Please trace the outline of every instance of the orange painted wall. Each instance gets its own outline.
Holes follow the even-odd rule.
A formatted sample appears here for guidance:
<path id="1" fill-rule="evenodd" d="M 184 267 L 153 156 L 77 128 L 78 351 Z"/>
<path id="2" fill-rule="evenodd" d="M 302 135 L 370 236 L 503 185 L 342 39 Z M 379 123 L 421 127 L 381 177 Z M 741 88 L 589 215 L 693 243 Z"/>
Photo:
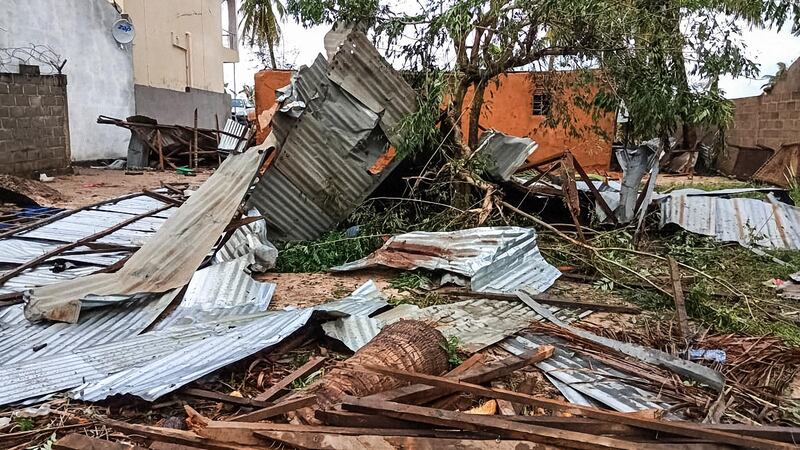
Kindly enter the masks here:
<path id="1" fill-rule="evenodd" d="M 258 127 L 256 139 L 257 143 L 261 143 L 266 137 L 269 131 L 267 127 L 270 119 L 265 118 L 267 123 L 262 123 L 262 115 L 272 107 L 276 102 L 275 90 L 289 84 L 293 72 L 289 70 L 263 70 L 256 73 L 254 77 L 256 120 Z"/>
<path id="2" fill-rule="evenodd" d="M 571 136 L 568 131 L 560 127 L 554 128 L 543 126 L 544 116 L 536 116 L 532 114 L 536 75 L 529 72 L 516 72 L 498 76 L 499 84 L 493 80 L 486 87 L 479 126 L 483 129 L 495 129 L 504 133 L 517 136 L 528 136 L 540 145 L 530 158 L 528 162 L 539 161 L 568 149 L 572 152 L 578 162 L 588 171 L 603 172 L 609 169 L 611 158 L 611 142 L 592 131 L 583 131 L 580 137 Z M 573 106 L 572 111 L 576 129 L 580 131 L 594 123 L 591 114 Z M 603 116 L 596 125 L 602 129 L 608 137 L 613 137 L 615 128 L 615 115 L 611 113 Z M 462 128 L 465 140 L 467 135 L 469 107 L 462 118 Z M 464 105 L 470 105 L 473 93 L 469 91 Z M 564 93 L 571 96 L 573 92 L 565 91 Z M 571 76 L 568 72 L 562 76 Z"/>
<path id="3" fill-rule="evenodd" d="M 529 137 L 540 145 L 531 157 L 530 161 L 541 160 L 568 149 L 572 151 L 579 163 L 588 171 L 603 172 L 609 168 L 611 157 L 611 142 L 592 132 L 586 132 L 580 137 L 573 137 L 565 130 L 560 128 L 552 129 L 540 126 L 545 117 L 532 115 L 532 100 L 535 84 L 529 72 L 508 73 L 499 77 L 499 85 L 493 81 L 486 87 L 484 108 L 481 115 L 480 126 L 486 129 L 492 128 L 511 135 Z M 276 71 L 266 70 L 258 72 L 255 76 L 256 113 L 258 118 L 275 104 L 275 89 L 285 86 L 290 83 L 291 71 Z M 578 108 L 573 111 L 577 130 L 592 124 L 592 116 Z M 614 135 L 615 119 L 614 114 L 607 114 L 596 124 L 610 136 Z M 467 129 L 469 111 L 464 112 L 462 123 L 465 140 Z M 268 132 L 259 126 L 258 142 L 262 142 Z M 471 92 L 467 94 L 466 105 L 470 104 L 472 96 Z"/>

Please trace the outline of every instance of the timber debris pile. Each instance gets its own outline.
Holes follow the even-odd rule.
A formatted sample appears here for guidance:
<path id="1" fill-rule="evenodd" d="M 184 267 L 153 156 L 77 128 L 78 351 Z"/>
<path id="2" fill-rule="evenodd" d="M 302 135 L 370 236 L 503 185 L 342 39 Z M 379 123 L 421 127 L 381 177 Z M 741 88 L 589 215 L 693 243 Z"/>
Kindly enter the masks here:
<path id="1" fill-rule="evenodd" d="M 587 448 L 788 449 L 800 442 L 800 403 L 794 402 L 800 359 L 797 298 L 800 213 L 785 187 L 766 186 L 699 190 L 691 187 L 656 189 L 660 171 L 672 163 L 670 152 L 656 141 L 614 148 L 618 177 L 591 175 L 571 149 L 541 158 L 534 140 L 485 129 L 468 163 L 458 164 L 442 153 L 403 154 L 415 135 L 403 120 L 420 109 L 415 90 L 359 30 L 329 35 L 335 50 L 293 73 L 289 85 L 277 91 L 277 103 L 250 128 L 234 122 L 215 130 L 163 125 L 144 117 L 122 120 L 101 116 L 97 122 L 131 130 L 136 167 L 219 166 L 203 184 L 168 183 L 75 209 L 5 213 L 0 231 L 0 445 L 4 448 L 125 449 Z M 296 282 L 293 300 L 281 293 L 291 272 L 320 272 L 342 285 L 320 296 L 312 278 Z M 771 272 L 752 289 L 730 275 L 757 265 Z"/>

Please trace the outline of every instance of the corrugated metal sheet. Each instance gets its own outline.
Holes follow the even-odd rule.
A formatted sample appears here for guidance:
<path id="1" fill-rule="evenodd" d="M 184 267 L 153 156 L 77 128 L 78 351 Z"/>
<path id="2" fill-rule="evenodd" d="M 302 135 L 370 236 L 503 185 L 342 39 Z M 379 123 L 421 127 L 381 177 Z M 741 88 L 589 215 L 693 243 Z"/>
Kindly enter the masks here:
<path id="1" fill-rule="evenodd" d="M 311 66 L 301 68 L 293 81 L 292 95 L 307 105 L 298 120 L 285 113 L 277 113 L 273 119 L 273 132 L 280 145 L 280 153 L 252 194 L 250 203 L 265 215 L 271 232 L 280 239 L 295 240 L 314 239 L 350 213 L 371 192 L 397 163 L 393 161 L 375 175 L 369 171 L 387 152 L 387 135 L 396 136 L 390 131 L 404 115 L 416 109 L 416 97 L 410 87 L 380 56 L 361 33 L 351 33 L 330 65 L 321 54 Z"/>
<path id="2" fill-rule="evenodd" d="M 407 270 L 422 268 L 430 270 L 442 270 L 471 277 L 471 290 L 478 292 L 512 292 L 520 287 L 527 286 L 539 292 L 546 290 L 561 275 L 557 269 L 545 261 L 538 249 L 535 230 L 517 227 L 484 227 L 450 232 L 412 232 L 392 237 L 380 249 L 363 259 L 331 268 L 335 271 L 347 271 L 380 265 Z"/>
<path id="3" fill-rule="evenodd" d="M 240 204 L 259 166 L 263 154 L 257 148 L 240 154 L 229 156 L 206 182 L 169 218 L 152 238 L 130 258 L 121 270 L 112 274 L 98 274 L 35 289 L 27 293 L 26 315 L 31 321 L 46 319 L 76 323 L 81 307 L 81 300 L 87 296 L 128 295 L 145 292 L 163 292 L 186 284 L 218 238 Z"/>
<path id="4" fill-rule="evenodd" d="M 383 314 L 375 317 L 385 324 L 401 319 L 409 319 L 422 320 L 430 323 L 448 337 L 455 336 L 459 338 L 460 345 L 470 352 L 478 351 L 524 329 L 533 321 L 543 320 L 543 317 L 521 302 L 480 299 L 472 299 L 466 301 L 443 305 L 437 305 L 417 310 L 409 309 L 399 318 L 396 314 L 389 320 Z M 566 322 L 573 322 L 582 312 L 550 306 L 549 310 Z"/>
<path id="5" fill-rule="evenodd" d="M 509 180 L 520 167 L 525 163 L 527 159 L 537 148 L 538 144 L 529 138 L 512 136 L 503 133 L 495 130 L 487 130 L 481 137 L 475 155 L 483 156 L 487 158 L 489 163 L 487 169 L 488 174 L 495 179 L 505 181 Z"/>
<path id="6" fill-rule="evenodd" d="M 3 284 L 0 288 L 0 294 L 18 293 L 33 288 L 57 283 L 88 275 L 104 268 L 100 266 L 88 266 L 72 267 L 60 272 L 53 272 L 53 263 L 46 263 L 25 271 Z"/>
<path id="7" fill-rule="evenodd" d="M 73 392 L 75 398 L 91 401 L 99 400 L 112 395 L 127 393 L 149 400 L 153 400 L 211 372 L 276 344 L 307 323 L 314 311 L 322 310 L 342 315 L 374 312 L 386 304 L 377 288 L 371 281 L 363 285 L 347 298 L 310 308 L 268 313 L 259 317 L 249 317 L 248 322 L 221 334 L 210 336 L 140 367 L 133 368 L 96 382 L 85 384 Z M 225 320 L 239 320 L 235 316 Z"/>
<path id="8" fill-rule="evenodd" d="M 368 316 L 382 308 L 388 306 L 388 302 L 373 280 L 369 280 L 354 291 L 350 296 L 322 304 L 313 308 L 317 310 L 329 312 L 336 312 L 354 316 Z"/>
<path id="9" fill-rule="evenodd" d="M 675 224 L 691 232 L 713 237 L 717 240 L 725 242 L 737 242 L 746 247 L 758 246 L 770 248 L 800 250 L 800 208 L 780 202 L 769 194 L 769 201 L 746 198 L 724 198 L 716 196 L 690 195 L 673 195 L 660 199 L 661 225 Z"/>
<path id="10" fill-rule="evenodd" d="M 241 257 L 232 261 L 216 264 L 197 271 L 192 277 L 180 305 L 167 317 L 158 324 L 157 329 L 161 329 L 201 322 L 210 322 L 222 317 L 250 315 L 266 311 L 276 288 L 273 283 L 255 281 L 248 273 L 249 258 Z"/>
<path id="11" fill-rule="evenodd" d="M 39 359 L 97 345 L 105 344 L 135 336 L 144 331 L 175 298 L 177 291 L 172 291 L 163 295 L 141 295 L 127 304 L 121 304 L 114 307 L 91 310 L 83 315 L 77 324 L 57 323 L 32 323 L 25 321 L 3 329 L 0 333 L 0 364 L 10 364 Z M 22 318 L 22 312 L 20 307 L 17 317 Z"/>
<path id="12" fill-rule="evenodd" d="M 518 355 L 537 348 L 541 345 L 554 345 L 556 349 L 551 357 L 534 365 L 547 375 L 566 385 L 569 389 L 562 393 L 575 403 L 586 405 L 592 403 L 571 394 L 571 390 L 621 412 L 632 412 L 651 409 L 666 409 L 670 405 L 659 401 L 656 393 L 646 391 L 624 381 L 630 379 L 636 381 L 635 374 L 622 373 L 592 358 L 580 355 L 564 349 L 559 346 L 561 342 L 551 337 L 529 333 L 523 333 L 519 336 L 511 337 L 501 342 L 499 346 L 513 354 Z M 553 383 L 559 388 L 559 383 Z"/>
<path id="13" fill-rule="evenodd" d="M 31 361 L 0 366 L 0 404 L 6 404 L 73 388 L 83 383 L 106 378 L 110 375 L 130 367 L 143 365 L 155 359 L 179 350 L 195 341 L 210 336 L 214 329 L 190 328 L 160 333 L 148 333 L 131 338 L 83 349 L 79 349 Z"/>
<path id="14" fill-rule="evenodd" d="M 380 332 L 382 325 L 380 321 L 374 318 L 363 316 L 350 316 L 322 324 L 322 328 L 326 335 L 343 343 L 354 352 L 361 348 L 369 342 Z"/>
<path id="15" fill-rule="evenodd" d="M 362 32 L 351 32 L 341 43 L 330 64 L 329 78 L 367 107 L 380 116 L 380 124 L 383 131 L 395 147 L 399 147 L 402 140 L 401 131 L 398 126 L 404 117 L 417 109 L 417 97 L 415 92 L 385 60 Z"/>
<path id="16" fill-rule="evenodd" d="M 230 329 L 223 333 L 209 336 L 166 354 L 144 365 L 125 370 L 114 375 L 85 384 L 73 391 L 72 396 L 77 399 L 88 401 L 97 401 L 116 394 L 132 394 L 148 400 L 154 400 L 198 378 L 280 342 L 306 323 L 312 314 L 312 310 L 307 309 L 273 313 L 242 326 Z"/>

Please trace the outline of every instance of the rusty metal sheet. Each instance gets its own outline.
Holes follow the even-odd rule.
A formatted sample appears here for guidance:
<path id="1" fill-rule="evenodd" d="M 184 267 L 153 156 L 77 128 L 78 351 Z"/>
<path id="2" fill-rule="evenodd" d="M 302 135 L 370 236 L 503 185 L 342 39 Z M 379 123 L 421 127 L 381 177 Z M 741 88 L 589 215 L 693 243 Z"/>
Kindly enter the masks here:
<path id="1" fill-rule="evenodd" d="M 217 170 L 163 225 L 127 262 L 122 269 L 114 273 L 102 273 L 33 289 L 26 293 L 25 315 L 29 320 L 36 321 L 45 319 L 75 323 L 78 319 L 81 307 L 81 300 L 88 296 L 129 295 L 148 292 L 163 292 L 186 284 L 219 237 L 239 206 L 260 164 L 263 152 L 259 147 L 240 154 L 229 156 Z"/>
<path id="2" fill-rule="evenodd" d="M 412 270 L 420 268 L 445 271 L 471 277 L 471 289 L 476 292 L 512 292 L 524 285 L 541 293 L 552 285 L 561 273 L 557 269 L 545 261 L 538 249 L 535 230 L 519 227 L 483 227 L 450 232 L 412 232 L 392 237 L 379 250 L 360 260 L 334 267 L 332 271 L 348 271 L 380 265 L 399 269 Z"/>

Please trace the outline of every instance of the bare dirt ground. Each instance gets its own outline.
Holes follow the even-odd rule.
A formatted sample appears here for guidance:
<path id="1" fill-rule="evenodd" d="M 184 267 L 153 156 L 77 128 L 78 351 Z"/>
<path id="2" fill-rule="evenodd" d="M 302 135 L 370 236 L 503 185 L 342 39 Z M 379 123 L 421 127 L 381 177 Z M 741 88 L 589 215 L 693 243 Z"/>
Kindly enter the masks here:
<path id="1" fill-rule="evenodd" d="M 397 272 L 377 269 L 343 273 L 268 273 L 257 276 L 258 280 L 277 284 L 276 290 L 270 305 L 270 309 L 277 310 L 287 307 L 305 307 L 314 306 L 336 298 L 346 297 L 365 282 L 373 280 L 386 296 L 390 297 L 400 295 L 397 291 L 389 286 L 389 282 L 396 276 Z"/>
<path id="2" fill-rule="evenodd" d="M 172 172 L 146 171 L 139 175 L 126 175 L 124 170 L 109 170 L 75 167 L 72 175 L 57 176 L 54 181 L 45 184 L 60 193 L 60 198 L 53 199 L 42 206 L 48 206 L 73 209 L 134 192 L 140 192 L 146 188 L 150 189 L 160 187 L 162 183 L 188 183 L 192 185 L 199 185 L 209 177 L 213 172 L 209 170 L 199 170 L 196 176 L 185 176 Z"/>

